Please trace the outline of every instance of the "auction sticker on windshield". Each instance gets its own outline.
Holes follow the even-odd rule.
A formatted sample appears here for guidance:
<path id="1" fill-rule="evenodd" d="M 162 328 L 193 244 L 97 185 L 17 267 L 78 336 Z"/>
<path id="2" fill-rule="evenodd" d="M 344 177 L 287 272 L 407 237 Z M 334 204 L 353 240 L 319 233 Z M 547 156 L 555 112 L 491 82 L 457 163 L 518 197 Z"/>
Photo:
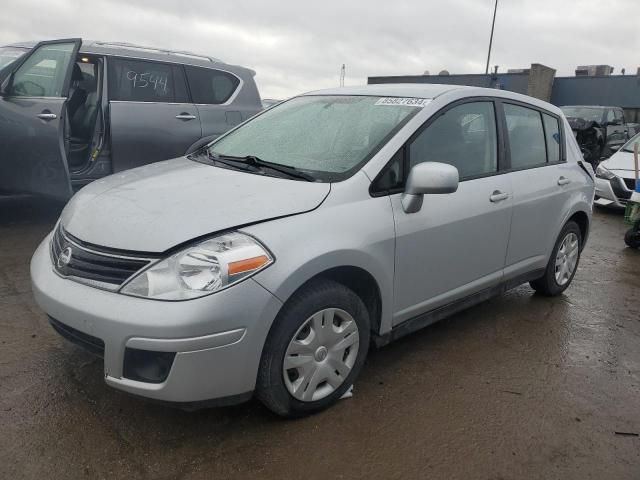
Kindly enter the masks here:
<path id="1" fill-rule="evenodd" d="M 424 107 L 432 100 L 423 98 L 416 98 L 394 97 L 383 97 L 378 100 L 374 105 L 378 106 L 379 105 L 403 106 Z"/>

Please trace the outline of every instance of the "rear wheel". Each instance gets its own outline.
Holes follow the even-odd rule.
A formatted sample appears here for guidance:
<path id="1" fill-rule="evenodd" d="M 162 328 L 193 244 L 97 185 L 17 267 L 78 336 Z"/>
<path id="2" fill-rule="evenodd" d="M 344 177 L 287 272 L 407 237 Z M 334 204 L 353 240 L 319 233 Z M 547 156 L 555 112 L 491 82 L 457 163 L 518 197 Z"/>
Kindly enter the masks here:
<path id="1" fill-rule="evenodd" d="M 275 322 L 265 344 L 257 381 L 257 397 L 271 410 L 279 415 L 287 417 L 297 417 L 314 413 L 324 409 L 336 402 L 351 386 L 362 368 L 368 351 L 370 328 L 368 312 L 362 301 L 353 291 L 338 283 L 328 280 L 319 280 L 310 284 L 294 295 L 284 307 Z"/>
<path id="2" fill-rule="evenodd" d="M 562 230 L 557 240 L 546 268 L 544 275 L 540 278 L 530 282 L 532 288 L 543 295 L 552 296 L 558 295 L 568 288 L 574 276 L 577 269 L 582 248 L 582 239 L 581 232 L 577 224 L 569 220 Z"/>

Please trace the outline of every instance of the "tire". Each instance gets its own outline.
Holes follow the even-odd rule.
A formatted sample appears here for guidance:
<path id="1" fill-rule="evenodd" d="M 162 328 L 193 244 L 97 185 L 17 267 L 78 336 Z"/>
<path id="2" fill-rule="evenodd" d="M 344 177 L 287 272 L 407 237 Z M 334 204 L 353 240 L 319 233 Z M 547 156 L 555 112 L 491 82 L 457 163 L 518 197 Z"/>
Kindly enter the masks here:
<path id="1" fill-rule="evenodd" d="M 630 228 L 625 234 L 624 238 L 625 242 L 628 247 L 637 249 L 640 248 L 640 230 L 635 230 L 634 228 Z"/>
<path id="2" fill-rule="evenodd" d="M 297 292 L 285 305 L 274 322 L 263 349 L 256 386 L 256 396 L 268 409 L 283 417 L 294 418 L 312 414 L 325 409 L 333 404 L 350 388 L 362 369 L 368 352 L 370 333 L 370 319 L 364 303 L 354 292 L 343 285 L 331 280 L 322 279 L 310 283 Z M 285 370 L 285 356 L 289 365 L 301 365 Z M 318 382 L 327 372 L 329 376 L 325 382 Z M 350 346 L 340 350 L 341 346 L 351 342 Z M 353 332 L 354 324 L 358 331 Z"/>
<path id="3" fill-rule="evenodd" d="M 543 295 L 550 296 L 555 296 L 560 294 L 569 287 L 577 270 L 582 248 L 582 237 L 580 229 L 575 222 L 569 221 L 565 225 L 559 235 L 554 247 L 543 276 L 535 280 L 530 282 L 531 287 L 537 292 Z M 558 253 L 561 249 L 566 239 L 571 239 L 575 238 L 577 242 L 575 246 L 575 257 L 568 255 L 564 257 L 566 263 L 559 265 L 559 271 L 556 272 L 556 263 L 561 260 Z M 556 273 L 560 273 L 564 272 L 558 281 Z M 570 271 L 562 270 L 564 265 L 571 269 Z M 569 251 L 566 247 L 564 251 Z"/>

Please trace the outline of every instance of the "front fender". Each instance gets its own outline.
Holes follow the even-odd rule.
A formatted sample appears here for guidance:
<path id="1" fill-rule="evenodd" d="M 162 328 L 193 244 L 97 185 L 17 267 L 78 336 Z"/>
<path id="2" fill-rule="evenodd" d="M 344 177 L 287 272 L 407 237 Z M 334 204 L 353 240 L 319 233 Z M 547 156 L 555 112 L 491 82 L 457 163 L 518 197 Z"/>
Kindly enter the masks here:
<path id="1" fill-rule="evenodd" d="M 391 205 L 387 197 L 369 198 L 360 201 L 324 206 L 304 214 L 275 220 L 243 228 L 243 231 L 256 237 L 270 249 L 276 258 L 274 264 L 255 276 L 255 280 L 284 303 L 304 284 L 316 276 L 336 267 L 356 267 L 369 273 L 378 285 L 381 299 L 381 334 L 391 328 L 393 304 L 393 284 L 395 256 L 395 234 Z"/>

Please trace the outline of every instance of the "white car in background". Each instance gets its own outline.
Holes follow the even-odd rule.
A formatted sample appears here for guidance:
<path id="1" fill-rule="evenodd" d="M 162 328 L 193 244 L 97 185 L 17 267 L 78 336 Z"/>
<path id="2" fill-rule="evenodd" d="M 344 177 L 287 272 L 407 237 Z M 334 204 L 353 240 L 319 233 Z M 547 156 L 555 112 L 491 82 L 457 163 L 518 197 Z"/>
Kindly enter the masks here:
<path id="1" fill-rule="evenodd" d="M 618 207 L 624 208 L 632 193 L 635 187 L 635 178 L 633 152 L 635 143 L 640 145 L 640 133 L 632 138 L 617 152 L 608 159 L 601 162 L 596 171 L 596 190 L 595 205 Z"/>

